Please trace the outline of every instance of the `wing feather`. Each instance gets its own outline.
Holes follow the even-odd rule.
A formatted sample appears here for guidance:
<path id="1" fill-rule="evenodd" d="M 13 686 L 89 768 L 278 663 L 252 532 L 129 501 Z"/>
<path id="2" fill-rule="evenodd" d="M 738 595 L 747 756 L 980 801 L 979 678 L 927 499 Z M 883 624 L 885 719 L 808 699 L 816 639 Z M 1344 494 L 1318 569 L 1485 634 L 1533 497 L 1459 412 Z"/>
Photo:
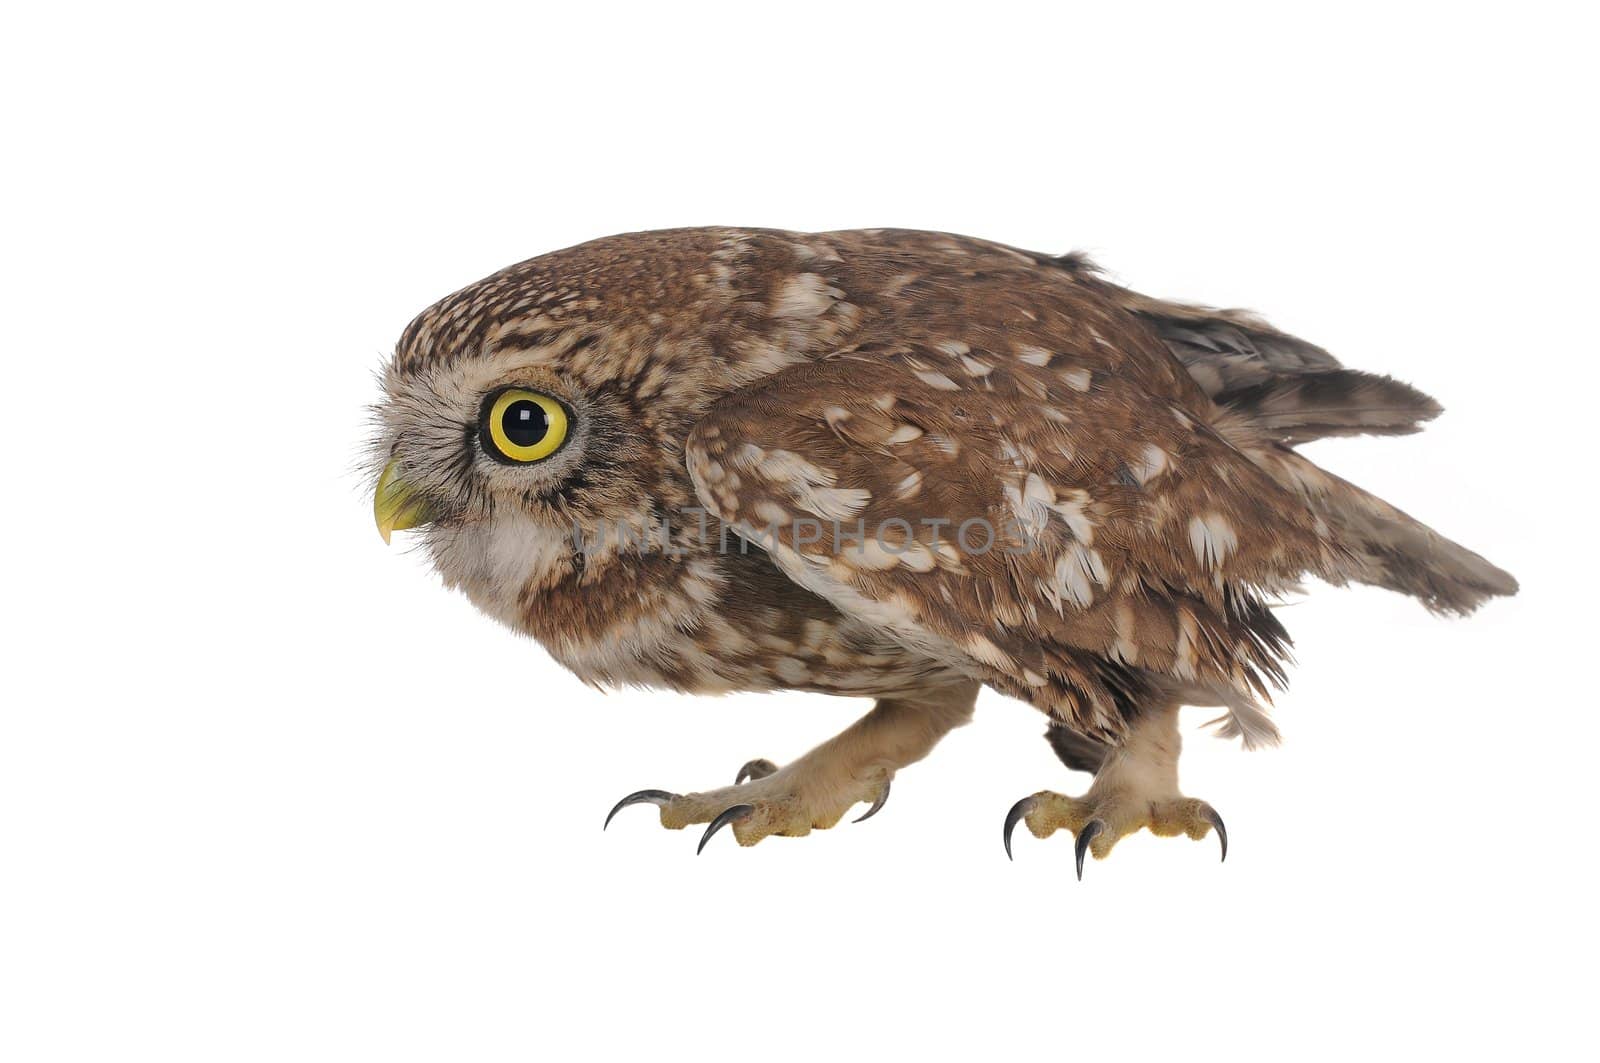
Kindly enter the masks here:
<path id="1" fill-rule="evenodd" d="M 1130 710 L 1158 679 L 1211 691 L 1219 703 L 1247 703 L 1279 678 L 1286 637 L 1256 596 L 1328 565 L 1310 513 L 1205 422 L 1206 405 L 1180 386 L 1167 389 L 1058 350 L 985 349 L 954 341 L 845 352 L 792 367 L 716 403 L 690 436 L 686 461 L 700 499 L 714 515 L 769 551 L 784 574 L 860 620 L 1045 709 L 1085 734 L 1115 741 Z"/>
<path id="2" fill-rule="evenodd" d="M 1418 389 L 1389 377 L 1345 368 L 1325 349 L 1282 331 L 1249 312 L 1213 308 L 1158 299 L 1100 280 L 1102 288 L 1155 332 L 1208 396 L 1244 417 L 1271 436 L 1291 445 L 1319 438 L 1360 434 L 1395 435 L 1412 433 L 1442 412 L 1441 405 Z M 1083 260 L 1067 260 L 1067 269 L 1093 271 Z"/>

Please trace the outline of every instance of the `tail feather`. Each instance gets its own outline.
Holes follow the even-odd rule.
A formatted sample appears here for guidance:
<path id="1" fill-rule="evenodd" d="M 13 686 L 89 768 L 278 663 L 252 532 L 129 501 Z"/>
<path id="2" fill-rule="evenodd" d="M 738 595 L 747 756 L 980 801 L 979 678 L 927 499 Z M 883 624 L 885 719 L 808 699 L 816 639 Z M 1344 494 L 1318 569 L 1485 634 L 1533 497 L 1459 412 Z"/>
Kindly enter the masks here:
<path id="1" fill-rule="evenodd" d="M 1316 438 L 1362 434 L 1394 435 L 1414 432 L 1443 410 L 1435 401 L 1417 389 L 1388 377 L 1347 369 L 1323 348 L 1281 331 L 1252 314 L 1160 300 L 1100 280 L 1112 297 L 1150 326 L 1208 396 L 1221 405 L 1240 413 L 1271 437 L 1292 446 Z M 1080 261 L 1073 261 L 1074 268 L 1089 268 Z"/>
<path id="2" fill-rule="evenodd" d="M 1336 573 L 1356 582 L 1382 587 L 1417 598 L 1431 611 L 1465 615 L 1492 597 L 1513 595 L 1520 589 L 1514 577 L 1471 550 L 1448 539 L 1383 500 L 1328 472 L 1290 450 L 1278 451 L 1280 478 L 1294 487 L 1316 515 L 1327 525 L 1329 539 L 1339 552 Z"/>
<path id="3" fill-rule="evenodd" d="M 1210 396 L 1283 377 L 1340 369 L 1340 363 L 1323 348 L 1277 329 L 1255 315 L 1241 310 L 1224 310 L 1154 298 L 1101 280 L 1100 284 L 1121 305 L 1147 323 Z M 1079 268 L 1088 268 L 1079 260 Z"/>
<path id="4" fill-rule="evenodd" d="M 1056 260 L 1088 283 L 1095 283 L 1153 330 L 1206 394 L 1226 411 L 1218 425 L 1261 466 L 1298 494 L 1326 527 L 1327 558 L 1322 575 L 1388 588 L 1417 598 L 1432 611 L 1465 614 L 1494 596 L 1515 594 L 1519 586 L 1511 575 L 1373 495 L 1322 470 L 1289 448 L 1315 438 L 1361 434 L 1396 435 L 1414 432 L 1442 411 L 1425 393 L 1392 378 L 1346 369 L 1325 349 L 1278 330 L 1254 315 L 1152 298 L 1100 279 L 1087 259 L 1074 255 Z M 1249 715 L 1231 709 L 1235 727 L 1248 731 Z"/>
<path id="5" fill-rule="evenodd" d="M 1290 446 L 1318 438 L 1364 434 L 1397 435 L 1419 431 L 1423 423 L 1441 414 L 1442 406 L 1418 389 L 1389 377 L 1343 369 L 1280 377 L 1217 395 L 1215 400 L 1244 416 L 1263 433 Z"/>

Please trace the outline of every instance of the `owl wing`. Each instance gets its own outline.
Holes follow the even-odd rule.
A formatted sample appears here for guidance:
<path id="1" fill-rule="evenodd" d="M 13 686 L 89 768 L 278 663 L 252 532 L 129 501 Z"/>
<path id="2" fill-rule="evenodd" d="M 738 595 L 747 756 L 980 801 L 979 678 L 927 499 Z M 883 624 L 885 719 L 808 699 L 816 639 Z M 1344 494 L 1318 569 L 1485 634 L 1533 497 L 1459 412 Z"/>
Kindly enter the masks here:
<path id="1" fill-rule="evenodd" d="M 789 368 L 716 403 L 690 434 L 685 458 L 699 497 L 712 514 L 767 550 L 783 573 L 845 613 L 1047 711 L 1080 732 L 1109 740 L 1120 738 L 1129 712 L 1156 682 L 1213 692 L 1218 703 L 1246 706 L 1279 676 L 1285 635 L 1255 595 L 1259 589 L 1278 587 L 1318 565 L 1323 548 L 1308 512 L 1202 419 L 1209 401 L 1170 363 L 1149 373 L 1101 371 L 1093 362 L 1029 347 L 999 352 L 945 342 L 844 352 Z M 1236 732 L 1257 739 L 1248 707 L 1235 712 Z"/>
<path id="2" fill-rule="evenodd" d="M 1160 300 L 1102 281 L 1112 298 L 1152 330 L 1212 400 L 1239 413 L 1264 433 L 1291 446 L 1318 438 L 1364 434 L 1397 435 L 1414 433 L 1443 410 L 1435 400 L 1410 385 L 1387 376 L 1345 368 L 1323 348 L 1283 332 L 1247 312 L 1222 310 Z"/>

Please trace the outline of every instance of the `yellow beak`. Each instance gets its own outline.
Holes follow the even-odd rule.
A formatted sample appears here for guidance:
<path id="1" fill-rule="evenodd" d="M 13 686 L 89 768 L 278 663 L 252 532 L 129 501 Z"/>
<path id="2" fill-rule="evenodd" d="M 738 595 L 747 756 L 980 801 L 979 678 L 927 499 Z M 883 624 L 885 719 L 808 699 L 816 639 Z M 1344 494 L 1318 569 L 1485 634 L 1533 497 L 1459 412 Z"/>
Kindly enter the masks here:
<path id="1" fill-rule="evenodd" d="M 429 522 L 431 516 L 425 500 L 399 478 L 397 461 L 391 460 L 384 469 L 374 493 L 374 514 L 378 530 L 386 544 L 390 542 L 392 532 L 414 528 Z"/>

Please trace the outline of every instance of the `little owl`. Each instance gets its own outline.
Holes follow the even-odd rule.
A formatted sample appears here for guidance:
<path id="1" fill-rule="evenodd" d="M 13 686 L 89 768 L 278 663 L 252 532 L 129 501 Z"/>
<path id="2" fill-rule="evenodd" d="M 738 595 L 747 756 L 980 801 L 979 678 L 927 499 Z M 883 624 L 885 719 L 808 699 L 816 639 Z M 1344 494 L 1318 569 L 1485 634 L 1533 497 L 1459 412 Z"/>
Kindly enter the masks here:
<path id="1" fill-rule="evenodd" d="M 729 786 L 685 794 L 642 789 L 617 804 L 655 803 L 664 827 L 707 823 L 700 845 L 729 823 L 740 844 L 832 826 L 857 802 L 880 809 L 895 775 L 969 718 L 981 685 L 1030 703 L 1048 716 L 1047 738 L 1066 766 L 1095 774 L 1083 797 L 1040 791 L 1017 802 L 1004 822 L 1007 853 L 1018 821 L 1042 838 L 1063 827 L 1075 834 L 1078 871 L 1132 831 L 1228 839 L 1216 810 L 1178 790 L 1179 706 L 1220 706 L 1221 733 L 1253 746 L 1277 740 L 1262 703 L 1282 678 L 1289 637 L 1269 605 L 1304 577 L 1371 584 L 1411 595 L 1435 612 L 1464 613 L 1517 587 L 1508 573 L 1303 457 L 1293 448 L 1321 436 L 1412 433 L 1441 408 L 1406 383 L 1345 368 L 1326 352 L 1246 314 L 1160 301 L 1109 283 L 1081 256 L 1054 257 L 964 237 L 889 229 L 816 234 L 709 227 L 611 237 L 516 264 L 437 302 L 406 328 L 385 374 L 376 451 L 375 513 L 381 534 L 415 528 L 440 575 L 491 616 L 536 640 L 584 681 L 699 692 L 801 690 L 877 700 L 855 725 L 785 766 L 751 760 Z"/>

